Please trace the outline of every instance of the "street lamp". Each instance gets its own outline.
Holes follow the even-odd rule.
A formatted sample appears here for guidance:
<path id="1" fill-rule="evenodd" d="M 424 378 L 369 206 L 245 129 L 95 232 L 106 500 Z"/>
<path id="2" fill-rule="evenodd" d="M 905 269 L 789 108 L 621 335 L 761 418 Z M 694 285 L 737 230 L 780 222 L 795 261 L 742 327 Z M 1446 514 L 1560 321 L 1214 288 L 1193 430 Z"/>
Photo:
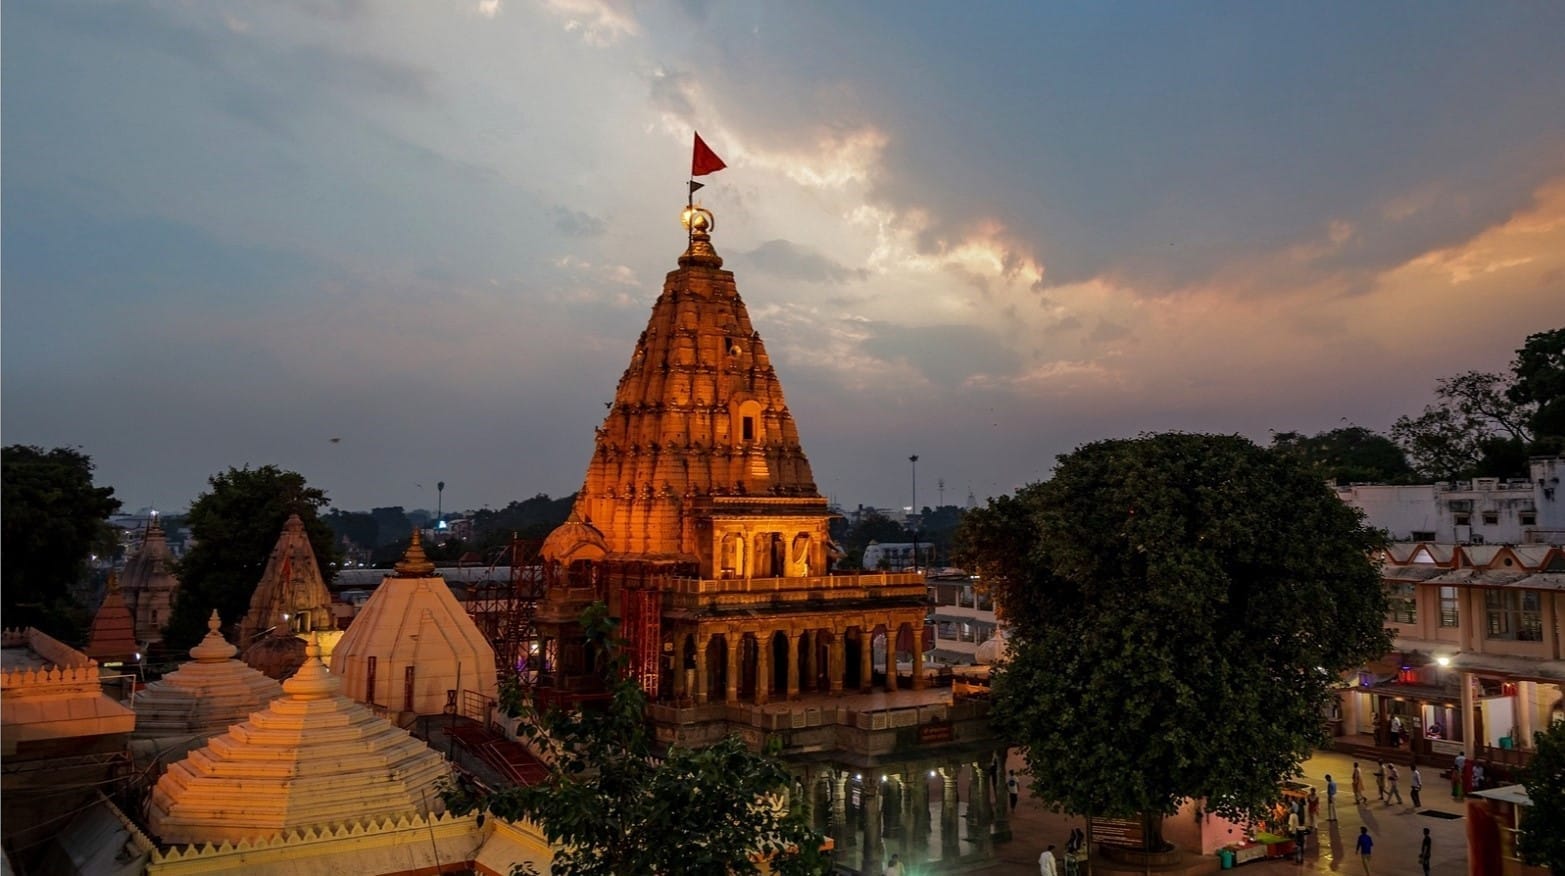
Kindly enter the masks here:
<path id="1" fill-rule="evenodd" d="M 909 457 L 912 476 L 912 510 L 913 558 L 915 572 L 919 567 L 918 532 L 918 507 L 916 501 L 916 466 L 919 456 L 915 454 Z"/>

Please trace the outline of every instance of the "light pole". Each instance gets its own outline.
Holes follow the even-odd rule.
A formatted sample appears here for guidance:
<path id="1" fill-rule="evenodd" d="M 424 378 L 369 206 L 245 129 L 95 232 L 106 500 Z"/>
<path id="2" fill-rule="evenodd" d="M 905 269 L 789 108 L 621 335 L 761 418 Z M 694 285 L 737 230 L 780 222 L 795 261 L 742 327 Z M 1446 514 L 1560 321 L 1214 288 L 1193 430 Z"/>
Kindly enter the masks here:
<path id="1" fill-rule="evenodd" d="M 436 526 L 438 529 L 440 521 L 443 519 L 443 492 L 445 485 L 444 481 L 437 481 L 437 505 Z"/>
<path id="2" fill-rule="evenodd" d="M 911 465 L 912 497 L 911 511 L 912 515 L 913 550 L 914 569 L 917 571 L 919 564 L 918 537 L 918 507 L 916 501 L 916 466 L 919 456 L 915 454 L 908 457 Z"/>

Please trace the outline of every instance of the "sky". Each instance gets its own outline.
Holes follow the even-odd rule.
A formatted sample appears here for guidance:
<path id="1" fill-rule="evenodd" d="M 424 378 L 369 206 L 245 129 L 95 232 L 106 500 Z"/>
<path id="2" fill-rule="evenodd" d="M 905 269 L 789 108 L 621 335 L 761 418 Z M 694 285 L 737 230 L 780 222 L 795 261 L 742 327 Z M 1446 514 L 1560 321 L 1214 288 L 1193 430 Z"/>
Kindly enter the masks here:
<path id="1" fill-rule="evenodd" d="M 1565 323 L 1565 3 L 860 3 L 542 0 L 240 2 L 15 0 L 4 5 L 0 329 L 0 441 L 84 449 L 127 508 L 180 509 L 229 466 L 274 464 L 298 471 L 345 510 L 387 505 L 470 510 L 581 486 L 597 426 L 685 236 L 679 223 L 694 129 L 728 164 L 699 195 L 718 220 L 713 237 L 770 352 L 822 494 L 851 507 L 979 503 L 1047 476 L 1056 457 L 1087 441 L 1168 430 L 1241 433 L 1265 444 L 1273 430 L 1313 433 L 1352 423 L 1380 430 L 1429 403 L 1435 379 L 1469 369 L 1504 370 L 1527 336 Z"/>

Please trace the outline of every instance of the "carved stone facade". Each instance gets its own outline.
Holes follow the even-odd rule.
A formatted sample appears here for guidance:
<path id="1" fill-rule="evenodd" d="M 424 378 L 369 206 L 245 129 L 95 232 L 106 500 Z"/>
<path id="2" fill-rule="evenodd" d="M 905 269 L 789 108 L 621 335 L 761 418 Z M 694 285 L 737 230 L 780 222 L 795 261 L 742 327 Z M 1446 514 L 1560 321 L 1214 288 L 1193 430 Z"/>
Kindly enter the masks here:
<path id="1" fill-rule="evenodd" d="M 302 520 L 295 514 L 288 518 L 253 594 L 249 611 L 240 623 L 238 646 L 243 652 L 264 632 L 278 625 L 297 635 L 334 629 L 331 600 Z"/>
<path id="2" fill-rule="evenodd" d="M 569 520 L 547 538 L 541 552 L 549 587 L 535 618 L 540 640 L 537 697 L 565 702 L 591 696 L 593 676 L 577 620 L 585 606 L 601 598 L 620 621 L 633 670 L 653 700 L 650 717 L 661 745 L 700 746 L 737 732 L 756 748 L 778 742 L 820 827 L 837 840 L 837 864 L 878 875 L 887 852 L 947 869 L 992 856 L 993 841 L 1009 837 L 1003 791 L 988 768 L 1005 750 L 989 730 L 987 702 L 930 687 L 923 663 L 927 601 L 924 578 L 917 573 L 831 574 L 830 512 L 815 483 L 774 369 L 729 273 L 709 242 L 710 216 L 691 225 L 690 247 L 667 278 L 597 436 L 585 481 Z"/>
<path id="3" fill-rule="evenodd" d="M 154 515 L 143 532 L 140 546 L 127 562 L 122 581 L 122 593 L 134 619 L 136 640 L 143 643 L 160 642 L 162 638 L 162 626 L 168 622 L 174 598 L 180 584 L 174 573 L 174 560 L 164 532 Z"/>

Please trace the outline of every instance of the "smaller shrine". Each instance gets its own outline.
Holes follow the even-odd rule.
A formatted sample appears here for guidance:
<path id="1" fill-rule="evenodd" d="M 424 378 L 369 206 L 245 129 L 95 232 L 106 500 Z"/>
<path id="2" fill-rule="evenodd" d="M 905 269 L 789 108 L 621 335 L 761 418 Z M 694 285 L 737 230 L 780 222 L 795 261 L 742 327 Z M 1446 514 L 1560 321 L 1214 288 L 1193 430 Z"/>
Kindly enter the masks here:
<path id="1" fill-rule="evenodd" d="M 87 645 L 83 652 L 89 657 L 101 663 L 132 662 L 139 659 L 139 647 L 135 636 L 134 621 L 121 593 L 117 574 L 110 573 L 107 585 L 107 593 L 93 620 Z"/>
<path id="2" fill-rule="evenodd" d="M 170 753 L 182 754 L 263 709 L 284 692 L 277 682 L 236 659 L 237 648 L 222 638 L 218 613 L 214 609 L 208 622 L 208 632 L 202 641 L 190 651 L 192 660 L 138 693 L 136 699 L 137 722 L 133 739 L 160 739 L 177 738 L 183 744 L 174 747 L 160 746 L 158 755 L 167 760 Z"/>
<path id="3" fill-rule="evenodd" d="M 415 528 L 405 555 L 369 598 L 338 642 L 333 657 L 333 670 L 343 678 L 345 694 L 358 701 L 404 714 L 435 715 L 461 707 L 465 714 L 477 711 L 458 700 L 471 700 L 482 707 L 495 700 L 498 694 L 495 653 L 422 549 L 420 532 Z"/>
<path id="4" fill-rule="evenodd" d="M 331 599 L 302 519 L 294 513 L 287 520 L 252 596 L 249 610 L 239 624 L 238 644 L 242 651 L 279 623 L 288 633 L 301 634 L 334 629 Z"/>
<path id="5" fill-rule="evenodd" d="M 134 619 L 136 640 L 145 644 L 162 641 L 162 626 L 168 622 L 174 598 L 179 588 L 179 581 L 174 572 L 174 561 L 165 533 L 154 514 L 143 531 L 140 546 L 127 562 L 122 581 L 122 593 Z"/>
<path id="6" fill-rule="evenodd" d="M 169 768 L 153 789 L 147 816 L 150 830 L 165 844 L 195 844 L 269 840 L 293 832 L 380 820 L 426 819 L 440 815 L 439 785 L 452 775 L 445 759 L 419 740 L 342 694 L 341 683 L 320 660 L 319 646 L 311 642 L 305 665 L 282 685 L 283 696 Z M 469 842 L 461 857 L 469 855 L 476 842 Z"/>

